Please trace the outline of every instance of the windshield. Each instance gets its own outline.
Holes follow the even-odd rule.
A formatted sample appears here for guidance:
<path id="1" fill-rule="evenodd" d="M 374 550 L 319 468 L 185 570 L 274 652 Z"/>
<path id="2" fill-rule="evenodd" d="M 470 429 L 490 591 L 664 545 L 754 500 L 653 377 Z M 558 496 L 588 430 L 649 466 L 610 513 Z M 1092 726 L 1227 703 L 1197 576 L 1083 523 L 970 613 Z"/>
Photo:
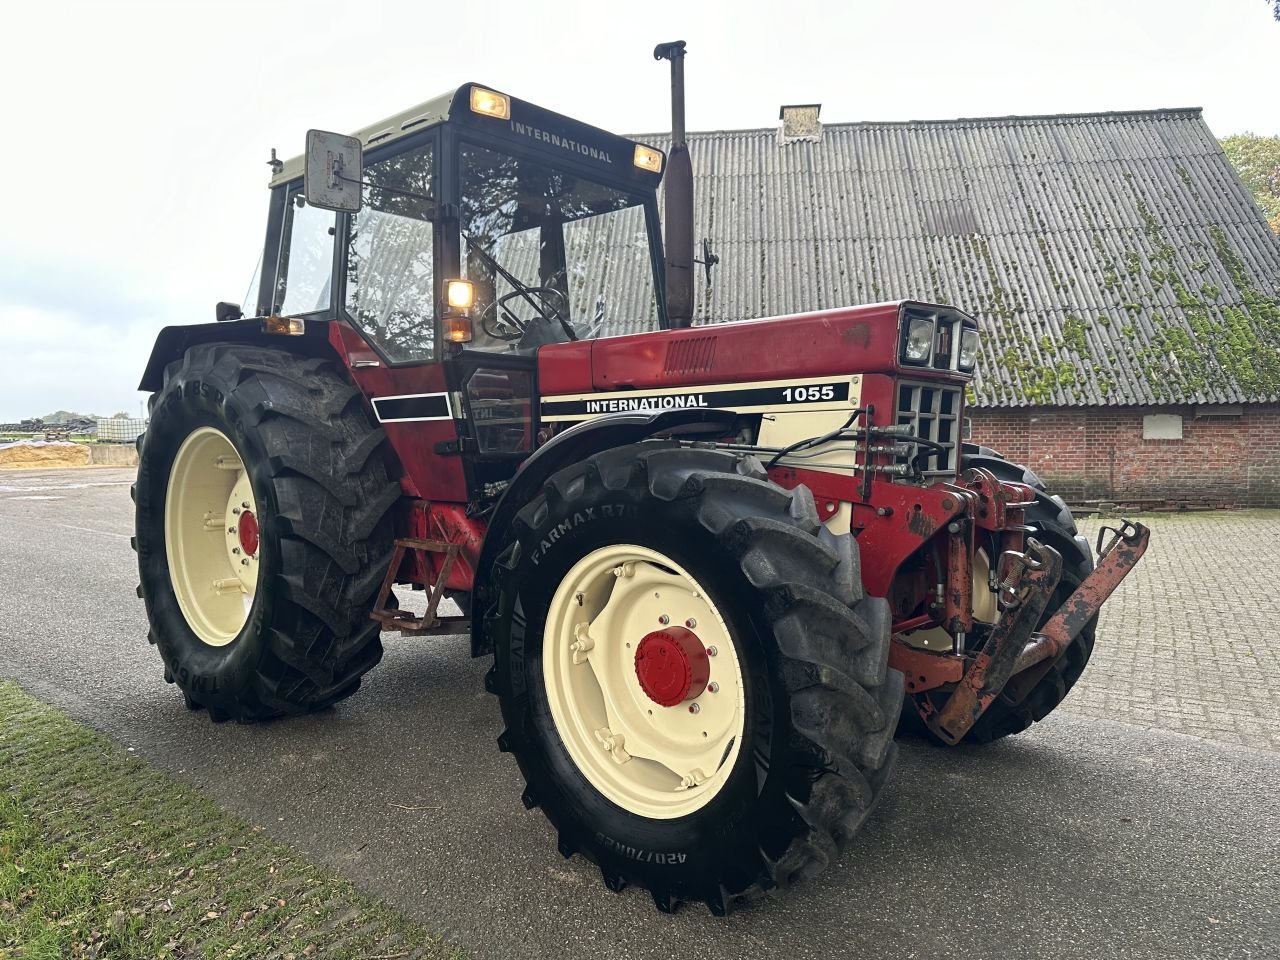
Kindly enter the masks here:
<path id="1" fill-rule="evenodd" d="M 658 313 L 643 198 L 539 162 L 515 157 L 493 149 L 466 144 L 461 147 L 461 225 L 464 275 L 475 284 L 475 349 L 503 349 L 657 329 Z"/>

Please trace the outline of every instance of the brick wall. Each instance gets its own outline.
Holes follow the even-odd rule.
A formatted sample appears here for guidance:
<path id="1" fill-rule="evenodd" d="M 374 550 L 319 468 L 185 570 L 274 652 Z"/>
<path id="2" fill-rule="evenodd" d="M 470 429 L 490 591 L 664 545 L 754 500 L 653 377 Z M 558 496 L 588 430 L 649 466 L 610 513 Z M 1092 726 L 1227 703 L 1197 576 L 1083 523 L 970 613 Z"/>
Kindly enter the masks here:
<path id="1" fill-rule="evenodd" d="M 1197 407 L 1120 407 L 1004 409 L 970 409 L 973 441 L 991 447 L 1032 468 L 1056 491 L 1071 501 L 1164 498 L 1178 500 L 1207 500 L 1241 506 L 1280 506 L 1280 405 L 1244 405 L 1237 416 L 1204 416 L 1208 412 L 1227 408 Z M 1182 415 L 1182 440 L 1143 440 L 1143 417 L 1150 414 Z"/>

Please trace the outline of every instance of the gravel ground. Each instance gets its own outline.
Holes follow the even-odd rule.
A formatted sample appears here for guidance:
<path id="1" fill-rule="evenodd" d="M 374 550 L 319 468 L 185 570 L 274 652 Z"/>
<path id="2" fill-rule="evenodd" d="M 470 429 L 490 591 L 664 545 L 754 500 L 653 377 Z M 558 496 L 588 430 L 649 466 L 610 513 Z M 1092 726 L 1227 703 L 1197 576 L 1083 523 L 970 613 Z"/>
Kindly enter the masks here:
<path id="1" fill-rule="evenodd" d="M 481 689 L 485 663 L 469 660 L 466 640 L 388 641 L 388 655 L 355 698 L 327 714 L 261 726 L 211 725 L 204 713 L 188 714 L 148 645 L 128 538 L 132 522 L 128 471 L 88 470 L 48 475 L 0 474 L 0 527 L 10 534 L 0 560 L 0 673 L 101 730 L 372 894 L 383 898 L 477 956 L 634 957 L 888 957 L 1221 958 L 1272 957 L 1280 935 L 1280 815 L 1273 799 L 1280 763 L 1265 723 L 1276 718 L 1275 700 L 1236 692 L 1275 676 L 1275 643 L 1261 627 L 1280 618 L 1275 596 L 1236 577 L 1199 597 L 1203 553 L 1234 534 L 1258 545 L 1260 522 L 1280 530 L 1278 514 L 1156 517 L 1149 568 L 1125 583 L 1103 622 L 1098 658 L 1065 708 L 1030 733 L 985 749 L 944 751 L 909 741 L 879 810 L 834 867 L 816 881 L 720 921 L 698 908 L 660 916 L 642 891 L 609 894 L 590 863 L 558 859 L 553 834 L 539 813 L 523 811 L 516 765 L 493 746 L 500 727 L 495 704 Z M 1215 702 L 1230 689 L 1232 707 L 1190 725 L 1193 701 Z M 1169 685 L 1156 647 L 1185 657 Z M 1109 711 L 1109 699 L 1151 702 L 1150 708 Z M 1197 636 L 1229 652 L 1228 661 L 1199 648 Z"/>

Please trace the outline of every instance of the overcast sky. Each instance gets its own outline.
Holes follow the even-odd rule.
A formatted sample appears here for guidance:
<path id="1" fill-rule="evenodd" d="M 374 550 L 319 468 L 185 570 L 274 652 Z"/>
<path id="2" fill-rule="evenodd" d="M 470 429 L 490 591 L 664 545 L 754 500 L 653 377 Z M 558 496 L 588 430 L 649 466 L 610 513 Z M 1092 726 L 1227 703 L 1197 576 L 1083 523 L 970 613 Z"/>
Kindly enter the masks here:
<path id="1" fill-rule="evenodd" d="M 157 331 L 164 325 L 211 321 L 216 300 L 242 301 L 260 251 L 265 223 L 269 149 L 288 157 L 300 153 L 306 128 L 355 129 L 473 79 L 618 133 L 661 131 L 669 126 L 668 70 L 650 56 L 658 41 L 687 39 L 690 130 L 773 126 L 781 103 L 822 102 L 822 121 L 895 120 L 1201 106 L 1214 133 L 1280 133 L 1280 30 L 1265 0 L 1074 0 L 1064 3 L 999 0 L 848 0 L 833 2 L 514 2 L 433 3 L 422 0 L 167 0 L 156 2 L 0 0 L 5 42 L 0 62 L 0 335 L 0 422 L 69 409 L 105 414 L 140 409 L 136 384 Z"/>

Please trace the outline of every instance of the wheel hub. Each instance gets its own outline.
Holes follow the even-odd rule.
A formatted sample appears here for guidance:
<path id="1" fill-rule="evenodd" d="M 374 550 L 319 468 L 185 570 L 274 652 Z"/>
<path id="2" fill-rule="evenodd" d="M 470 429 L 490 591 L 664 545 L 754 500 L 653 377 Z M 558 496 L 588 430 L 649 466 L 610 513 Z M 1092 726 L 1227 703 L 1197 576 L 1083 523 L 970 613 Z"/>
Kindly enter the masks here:
<path id="1" fill-rule="evenodd" d="M 683 627 L 676 626 L 648 633 L 636 648 L 635 668 L 640 687 L 648 698 L 661 706 L 670 707 L 700 697 L 707 688 L 710 670 L 708 652 L 695 633 Z"/>
<path id="2" fill-rule="evenodd" d="M 259 544 L 259 526 L 256 517 L 252 511 L 245 510 L 241 513 L 237 526 L 238 538 L 243 553 L 249 557 L 255 557 L 257 553 Z"/>
<path id="3" fill-rule="evenodd" d="M 544 690 L 555 728 L 578 770 L 598 793 L 636 816 L 673 820 L 705 807 L 728 781 L 743 746 L 746 712 L 744 677 L 732 633 L 704 586 L 672 558 L 643 545 L 615 543 L 592 550 L 566 571 L 547 609 L 542 655 Z M 715 660 L 715 681 L 711 680 L 709 659 Z"/>

